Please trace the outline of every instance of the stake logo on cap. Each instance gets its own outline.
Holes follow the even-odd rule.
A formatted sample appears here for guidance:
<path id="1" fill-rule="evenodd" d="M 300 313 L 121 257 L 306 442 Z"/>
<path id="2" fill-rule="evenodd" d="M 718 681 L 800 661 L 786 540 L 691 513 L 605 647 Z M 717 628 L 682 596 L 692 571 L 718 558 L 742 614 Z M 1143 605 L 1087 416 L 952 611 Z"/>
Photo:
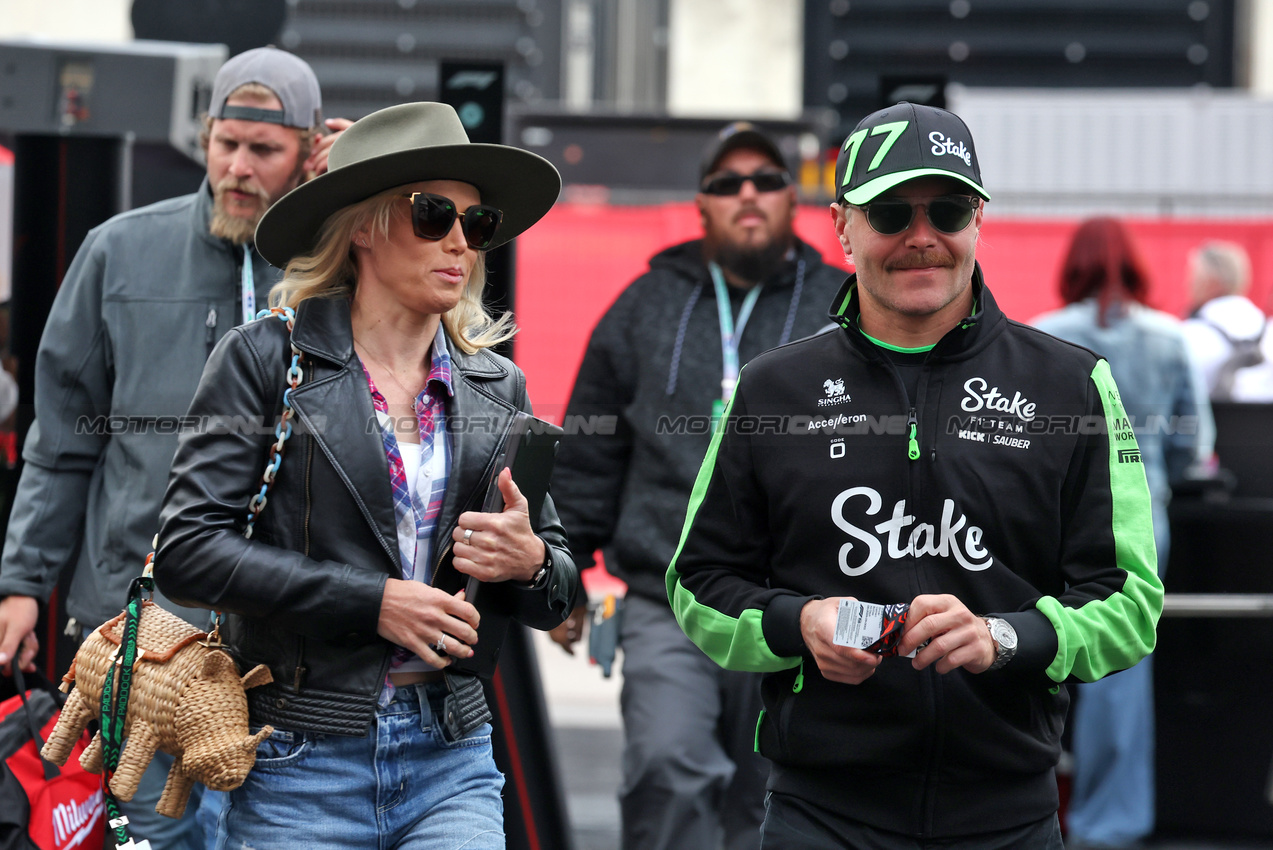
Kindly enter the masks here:
<path id="1" fill-rule="evenodd" d="M 836 170 L 837 199 L 850 204 L 865 204 L 903 182 L 926 176 L 948 177 L 964 183 L 983 199 L 989 200 L 990 196 L 983 187 L 972 137 L 965 123 L 955 114 L 938 108 L 902 102 L 864 117 L 845 141 L 838 155 Z"/>

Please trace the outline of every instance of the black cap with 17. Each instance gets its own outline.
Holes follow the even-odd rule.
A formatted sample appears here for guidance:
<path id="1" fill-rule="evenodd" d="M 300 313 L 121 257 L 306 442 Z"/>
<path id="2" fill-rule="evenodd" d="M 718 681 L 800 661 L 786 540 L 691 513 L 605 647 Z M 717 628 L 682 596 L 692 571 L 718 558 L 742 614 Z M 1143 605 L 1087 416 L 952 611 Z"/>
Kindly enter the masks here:
<path id="1" fill-rule="evenodd" d="M 991 198 L 983 187 L 972 135 L 963 120 L 953 113 L 934 107 L 901 102 L 863 118 L 845 141 L 838 155 L 836 170 L 836 200 L 854 204 L 867 203 L 901 183 L 925 176 L 949 177 L 965 184 L 984 200 Z"/>

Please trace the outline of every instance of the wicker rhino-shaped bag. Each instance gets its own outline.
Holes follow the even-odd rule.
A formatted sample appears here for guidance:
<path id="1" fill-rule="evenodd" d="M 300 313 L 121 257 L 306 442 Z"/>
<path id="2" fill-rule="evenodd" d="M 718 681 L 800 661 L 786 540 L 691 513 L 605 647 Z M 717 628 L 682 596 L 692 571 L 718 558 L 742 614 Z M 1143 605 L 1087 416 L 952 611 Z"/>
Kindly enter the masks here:
<path id="1" fill-rule="evenodd" d="M 208 645 L 207 634 L 148 600 L 142 603 L 128 712 L 124 724 L 125 745 L 109 788 L 119 800 L 130 801 L 156 749 L 175 757 L 156 811 L 172 818 L 182 817 L 194 781 L 225 792 L 240 787 L 254 763 L 256 746 L 274 731 L 267 726 L 250 735 L 245 689 L 273 681 L 268 667 L 260 664 L 241 678 L 229 654 Z M 103 685 L 119 654 L 125 613 L 96 629 L 82 645 L 63 681 L 62 691 L 73 690 L 42 752 L 50 762 L 61 766 L 90 720 L 99 718 Z M 99 732 L 79 759 L 89 772 L 102 773 L 102 738 Z"/>

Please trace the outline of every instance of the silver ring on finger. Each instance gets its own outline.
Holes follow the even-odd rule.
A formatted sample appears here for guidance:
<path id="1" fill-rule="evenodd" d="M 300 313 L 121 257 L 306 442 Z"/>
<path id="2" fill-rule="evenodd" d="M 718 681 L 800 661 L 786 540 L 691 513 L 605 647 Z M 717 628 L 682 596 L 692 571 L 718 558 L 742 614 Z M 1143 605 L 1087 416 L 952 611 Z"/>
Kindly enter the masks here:
<path id="1" fill-rule="evenodd" d="M 471 544 L 471 539 L 474 533 L 474 529 L 470 528 L 464 531 L 463 540 L 464 544 Z"/>
<path id="2" fill-rule="evenodd" d="M 438 654 L 446 654 L 446 635 L 442 633 L 433 648 Z"/>

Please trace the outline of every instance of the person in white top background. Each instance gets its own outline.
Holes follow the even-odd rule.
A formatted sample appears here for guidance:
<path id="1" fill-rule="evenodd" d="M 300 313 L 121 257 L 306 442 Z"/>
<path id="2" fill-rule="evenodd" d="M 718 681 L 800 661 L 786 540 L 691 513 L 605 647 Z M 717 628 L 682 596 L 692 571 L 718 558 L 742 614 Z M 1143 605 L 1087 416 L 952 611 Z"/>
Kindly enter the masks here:
<path id="1" fill-rule="evenodd" d="M 1273 339 L 1267 332 L 1267 318 L 1262 310 L 1247 297 L 1251 276 L 1251 264 L 1246 251 L 1239 243 L 1210 241 L 1202 244 L 1191 253 L 1189 261 L 1189 285 L 1192 307 L 1183 329 L 1191 355 L 1201 371 L 1210 398 L 1215 401 L 1273 402 Z"/>

